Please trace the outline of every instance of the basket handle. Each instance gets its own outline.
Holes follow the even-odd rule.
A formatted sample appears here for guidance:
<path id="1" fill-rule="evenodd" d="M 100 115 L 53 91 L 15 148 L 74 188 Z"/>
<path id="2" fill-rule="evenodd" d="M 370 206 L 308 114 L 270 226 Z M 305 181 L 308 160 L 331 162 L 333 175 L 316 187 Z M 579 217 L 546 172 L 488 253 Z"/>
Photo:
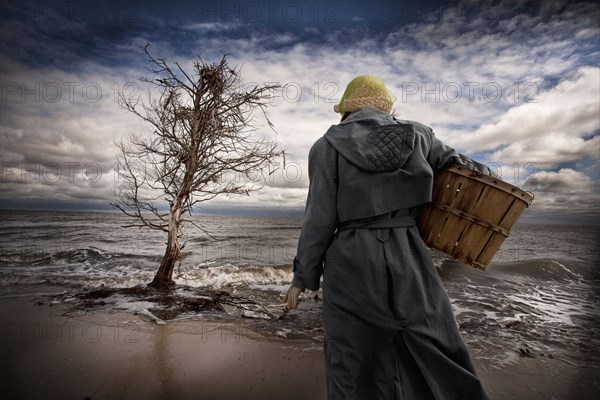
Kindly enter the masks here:
<path id="1" fill-rule="evenodd" d="M 527 193 L 531 195 L 531 199 L 528 203 L 528 206 L 532 204 L 532 203 L 535 198 L 535 196 L 533 192 L 529 191 L 524 191 Z"/>

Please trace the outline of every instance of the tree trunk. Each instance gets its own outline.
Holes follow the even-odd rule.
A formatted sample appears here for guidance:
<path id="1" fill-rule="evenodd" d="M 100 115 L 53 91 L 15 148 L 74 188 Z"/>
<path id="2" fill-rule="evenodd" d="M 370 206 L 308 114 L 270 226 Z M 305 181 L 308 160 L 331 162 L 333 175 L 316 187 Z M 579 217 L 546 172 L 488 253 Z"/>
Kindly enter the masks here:
<path id="1" fill-rule="evenodd" d="M 181 250 L 179 242 L 179 235 L 181 212 L 180 206 L 178 205 L 171 205 L 167 246 L 159 268 L 153 280 L 149 285 L 150 286 L 160 289 L 174 287 L 174 283 L 172 276 L 175 264 L 181 257 Z"/>

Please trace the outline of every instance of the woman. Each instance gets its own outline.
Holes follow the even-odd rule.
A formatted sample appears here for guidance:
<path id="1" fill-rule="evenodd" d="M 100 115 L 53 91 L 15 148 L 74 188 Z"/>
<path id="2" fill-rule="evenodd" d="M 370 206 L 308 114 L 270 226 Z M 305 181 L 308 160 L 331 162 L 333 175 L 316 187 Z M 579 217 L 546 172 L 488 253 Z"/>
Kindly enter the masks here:
<path id="1" fill-rule="evenodd" d="M 341 123 L 333 126 L 312 147 L 309 154 L 309 190 L 297 254 L 294 260 L 294 277 L 284 299 L 290 309 L 296 308 L 299 293 L 305 289 L 318 290 L 323 273 L 323 317 L 325 325 L 324 346 L 328 400 L 416 399 L 488 399 L 472 366 L 468 351 L 460 335 L 450 302 L 416 226 L 418 207 L 430 201 L 434 171 L 452 162 L 463 164 L 470 161 L 437 139 L 430 128 L 417 122 L 396 120 L 391 114 L 393 99 L 383 82 L 374 76 L 361 75 L 349 83 L 339 104 L 333 108 L 343 116 Z M 489 174 L 488 169 L 478 163 L 473 164 Z"/>

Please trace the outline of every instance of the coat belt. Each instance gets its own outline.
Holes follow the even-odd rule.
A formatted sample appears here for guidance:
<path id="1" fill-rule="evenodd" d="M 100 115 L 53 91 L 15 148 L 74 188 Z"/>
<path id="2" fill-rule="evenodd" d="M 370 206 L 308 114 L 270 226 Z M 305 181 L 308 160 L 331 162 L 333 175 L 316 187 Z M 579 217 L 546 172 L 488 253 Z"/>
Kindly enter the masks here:
<path id="1" fill-rule="evenodd" d="M 392 228 L 415 226 L 416 224 L 416 218 L 412 216 L 404 216 L 400 217 L 397 217 L 381 219 L 377 219 L 368 221 L 356 221 L 352 220 L 339 223 L 337 228 L 339 232 L 341 230 L 360 229 L 369 229 Z"/>

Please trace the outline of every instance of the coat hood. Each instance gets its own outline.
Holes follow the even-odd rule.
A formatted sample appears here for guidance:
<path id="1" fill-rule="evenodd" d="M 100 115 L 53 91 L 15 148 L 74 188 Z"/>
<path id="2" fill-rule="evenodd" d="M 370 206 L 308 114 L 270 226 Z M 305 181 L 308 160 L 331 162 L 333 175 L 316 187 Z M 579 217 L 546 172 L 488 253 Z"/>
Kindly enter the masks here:
<path id="1" fill-rule="evenodd" d="M 364 108 L 352 113 L 338 125 L 333 125 L 324 135 L 326 139 L 346 160 L 360 169 L 367 172 L 376 172 L 393 171 L 402 167 L 413 152 L 415 139 L 415 133 L 412 124 L 399 122 L 389 114 L 373 108 Z"/>

